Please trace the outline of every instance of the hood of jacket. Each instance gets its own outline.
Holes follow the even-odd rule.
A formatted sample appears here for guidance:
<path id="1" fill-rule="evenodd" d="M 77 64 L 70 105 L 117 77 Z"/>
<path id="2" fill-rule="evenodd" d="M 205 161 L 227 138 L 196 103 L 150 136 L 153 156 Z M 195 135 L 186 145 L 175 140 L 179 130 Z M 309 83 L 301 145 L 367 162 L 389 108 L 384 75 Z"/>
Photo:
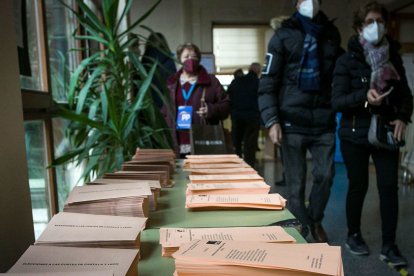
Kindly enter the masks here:
<path id="1" fill-rule="evenodd" d="M 314 22 L 323 26 L 328 27 L 333 26 L 333 21 L 334 23 L 335 19 L 330 20 L 323 11 L 319 11 L 317 15 L 312 19 Z M 283 21 L 281 25 L 282 27 L 296 29 L 300 29 L 304 31 L 302 26 L 299 20 L 293 16 Z"/>

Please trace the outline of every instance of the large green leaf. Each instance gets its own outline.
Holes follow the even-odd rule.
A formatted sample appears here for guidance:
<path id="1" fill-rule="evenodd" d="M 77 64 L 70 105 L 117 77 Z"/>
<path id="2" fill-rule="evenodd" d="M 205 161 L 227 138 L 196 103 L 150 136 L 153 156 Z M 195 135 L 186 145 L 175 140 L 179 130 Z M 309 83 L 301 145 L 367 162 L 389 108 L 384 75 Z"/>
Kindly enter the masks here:
<path id="1" fill-rule="evenodd" d="M 65 164 L 70 161 L 74 159 L 75 157 L 79 155 L 79 153 L 83 151 L 82 147 L 81 149 L 77 149 L 72 151 L 70 151 L 57 158 L 53 160 L 51 166 L 57 166 Z"/>
<path id="2" fill-rule="evenodd" d="M 127 30 L 126 30 L 119 35 L 120 39 L 121 38 L 126 34 L 130 32 L 143 21 L 152 13 L 161 2 L 161 0 L 159 0 L 146 12 L 137 20 L 128 27 Z"/>
<path id="3" fill-rule="evenodd" d="M 114 30 L 115 34 L 117 34 L 120 26 L 122 23 L 122 22 L 126 16 L 126 14 L 130 11 L 133 1 L 134 0 L 127 0 L 125 4 L 124 8 L 119 18 Z"/>
<path id="4" fill-rule="evenodd" d="M 154 74 L 156 68 L 156 64 L 154 64 L 145 80 L 139 89 L 139 90 L 137 94 L 138 95 L 132 105 L 131 111 L 128 117 L 125 125 L 125 129 L 123 133 L 123 139 L 126 139 L 127 135 L 129 135 L 134 124 L 134 121 L 138 115 L 138 111 L 142 108 L 144 100 L 151 84 L 152 78 Z"/>
<path id="5" fill-rule="evenodd" d="M 90 57 L 83 60 L 75 70 L 72 75 L 71 77 L 68 95 L 68 102 L 70 107 L 74 105 L 75 99 L 75 92 L 77 88 L 79 88 L 79 81 L 80 76 L 85 70 L 100 54 L 101 53 L 96 53 Z"/>
<path id="6" fill-rule="evenodd" d="M 94 83 L 96 79 L 97 78 L 101 78 L 102 74 L 105 70 L 105 68 L 101 67 L 97 67 L 93 73 L 88 79 L 84 86 L 82 88 L 79 94 L 79 96 L 77 100 L 76 111 L 77 113 L 81 113 L 83 111 L 86 98 L 87 98 L 89 91 L 91 87 Z M 100 84 L 101 83 L 97 84 L 100 85 Z"/>
<path id="7" fill-rule="evenodd" d="M 103 23 L 98 17 L 82 0 L 77 0 L 79 7 L 79 12 L 70 9 L 78 19 L 86 33 L 81 35 L 77 33 L 72 34 L 76 39 L 96 41 L 101 45 L 93 55 L 83 60 L 73 73 L 70 80 L 68 94 L 69 108 L 60 110 L 60 115 L 70 121 L 67 131 L 73 150 L 55 160 L 61 164 L 72 161 L 86 166 L 82 177 L 86 180 L 94 176 L 98 176 L 121 167 L 122 163 L 133 155 L 137 147 L 149 148 L 154 147 L 169 147 L 171 136 L 166 129 L 166 124 L 158 109 L 153 103 L 150 91 L 167 95 L 165 87 L 159 88 L 151 84 L 158 66 L 155 61 L 148 72 L 145 68 L 136 53 L 129 53 L 129 46 L 135 41 L 126 35 L 151 13 L 160 2 L 156 2 L 152 8 L 141 17 L 133 22 L 127 30 L 117 34 L 121 25 L 131 8 L 133 0 L 126 0 L 124 7 L 120 10 L 118 0 L 101 0 L 102 6 Z M 89 49 L 75 49 L 81 53 L 88 51 L 82 56 L 88 56 Z"/>
<path id="8" fill-rule="evenodd" d="M 59 115 L 66 119 L 82 123 L 83 124 L 97 129 L 100 130 L 105 127 L 104 126 L 104 125 L 96 121 L 89 119 L 87 115 L 83 114 L 79 114 L 73 111 L 66 109 L 62 109 L 59 111 Z"/>
<path id="9" fill-rule="evenodd" d="M 115 37 L 116 35 L 115 30 L 117 19 L 119 20 L 118 16 L 117 15 L 119 3 L 119 0 L 103 0 L 103 6 L 102 4 L 103 9 L 103 13 L 104 19 L 105 24 L 108 29 L 111 30 L 112 36 Z"/>
<path id="10" fill-rule="evenodd" d="M 101 33 L 107 37 L 107 38 L 111 37 L 111 33 L 105 26 L 94 12 L 89 8 L 87 4 L 84 3 L 84 0 L 78 0 L 76 1 L 79 6 L 79 7 L 85 15 L 86 17 L 83 18 L 85 18 L 81 23 L 83 22 L 84 27 L 88 27 L 91 28 L 99 33 Z M 78 18 L 82 18 L 83 16 L 80 14 L 76 13 Z"/>
<path id="11" fill-rule="evenodd" d="M 109 44 L 109 42 L 108 41 L 104 39 L 99 36 L 83 35 L 81 36 L 80 34 L 78 37 L 78 35 L 74 37 L 75 39 L 80 40 L 93 40 L 100 43 L 105 44 L 103 45 L 108 46 Z"/>

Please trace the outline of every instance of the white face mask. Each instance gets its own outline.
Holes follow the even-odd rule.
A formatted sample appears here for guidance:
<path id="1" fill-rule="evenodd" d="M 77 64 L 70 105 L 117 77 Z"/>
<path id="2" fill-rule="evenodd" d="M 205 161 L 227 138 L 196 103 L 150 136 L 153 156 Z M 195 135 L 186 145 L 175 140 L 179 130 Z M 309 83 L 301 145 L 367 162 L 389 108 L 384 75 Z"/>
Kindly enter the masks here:
<path id="1" fill-rule="evenodd" d="M 301 15 L 312 19 L 319 11 L 320 9 L 319 0 L 304 0 L 300 5 L 298 11 Z"/>
<path id="2" fill-rule="evenodd" d="M 362 31 L 362 35 L 365 40 L 370 43 L 375 45 L 381 41 L 385 33 L 385 28 L 384 24 L 375 22 L 374 22 L 369 25 L 365 26 Z"/>

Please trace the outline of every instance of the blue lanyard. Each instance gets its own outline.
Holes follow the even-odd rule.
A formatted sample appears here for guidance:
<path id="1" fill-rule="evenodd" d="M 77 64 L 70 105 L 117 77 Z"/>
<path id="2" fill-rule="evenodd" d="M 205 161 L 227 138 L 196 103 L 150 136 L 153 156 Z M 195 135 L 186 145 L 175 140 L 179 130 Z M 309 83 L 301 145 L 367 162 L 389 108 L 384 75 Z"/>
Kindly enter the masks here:
<path id="1" fill-rule="evenodd" d="M 189 100 L 196 85 L 196 82 L 194 82 L 191 86 L 188 92 L 187 93 L 183 87 L 182 90 L 182 94 L 184 98 L 185 102 L 185 105 L 187 105 L 187 101 Z"/>

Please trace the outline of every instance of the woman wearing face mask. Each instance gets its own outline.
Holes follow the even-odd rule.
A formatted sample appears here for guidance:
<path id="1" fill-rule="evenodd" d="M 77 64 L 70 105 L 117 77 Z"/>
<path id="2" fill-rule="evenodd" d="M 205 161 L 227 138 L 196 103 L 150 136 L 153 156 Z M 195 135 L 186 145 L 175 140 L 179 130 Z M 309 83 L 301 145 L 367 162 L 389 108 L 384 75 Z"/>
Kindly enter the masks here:
<path id="1" fill-rule="evenodd" d="M 173 118 L 165 105 L 162 110 L 165 115 L 167 123 L 173 132 L 173 138 L 176 139 L 177 150 L 181 158 L 191 151 L 190 143 L 189 128 L 191 124 L 218 124 L 229 115 L 230 109 L 230 101 L 219 81 L 214 75 L 210 75 L 202 65 L 200 65 L 201 53 L 198 47 L 191 43 L 187 43 L 178 47 L 177 52 L 177 58 L 183 65 L 181 69 L 167 80 L 167 84 L 173 104 L 172 111 Z"/>
<path id="2" fill-rule="evenodd" d="M 339 134 L 341 141 L 341 150 L 347 170 L 349 183 L 346 205 L 348 232 L 346 246 L 354 255 L 369 255 L 369 249 L 361 234 L 361 216 L 364 199 L 368 188 L 368 171 L 370 155 L 374 161 L 380 204 L 382 239 L 381 259 L 395 266 L 407 266 L 407 261 L 401 254 L 396 245 L 396 233 L 398 213 L 398 174 L 399 150 L 392 151 L 371 146 L 368 141 L 368 132 L 372 113 L 379 114 L 389 120 L 394 127 L 394 138 L 399 141 L 403 141 L 406 124 L 410 121 L 412 110 L 412 98 L 401 59 L 398 53 L 399 44 L 386 35 L 388 13 L 384 6 L 376 2 L 370 2 L 358 10 L 354 15 L 353 26 L 358 34 L 350 38 L 348 46 L 348 52 L 338 59 L 334 74 L 332 98 L 332 106 L 338 111 L 342 112 Z"/>

